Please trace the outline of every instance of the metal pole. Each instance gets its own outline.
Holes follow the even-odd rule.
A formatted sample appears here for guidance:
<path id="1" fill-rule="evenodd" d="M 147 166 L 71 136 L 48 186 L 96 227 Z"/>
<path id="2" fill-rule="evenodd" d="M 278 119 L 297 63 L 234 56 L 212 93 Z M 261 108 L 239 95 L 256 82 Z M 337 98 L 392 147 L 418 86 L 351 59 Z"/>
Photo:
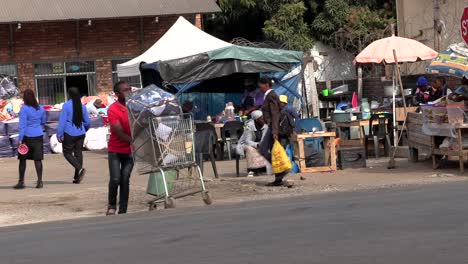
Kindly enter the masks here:
<path id="1" fill-rule="evenodd" d="M 310 113 L 309 109 L 308 96 L 306 87 L 305 78 L 305 73 L 304 75 L 306 65 L 303 64 L 302 67 L 302 95 L 305 100 L 307 116 L 307 118 L 310 118 Z"/>
<path id="2" fill-rule="evenodd" d="M 396 149 L 398 142 L 397 132 L 396 115 L 396 105 L 395 101 L 396 95 L 396 80 L 395 82 L 396 76 L 396 69 L 393 74 L 393 112 L 393 118 L 394 136 L 394 146 Z M 395 64 L 395 67 L 397 67 L 397 64 Z"/>
<path id="3" fill-rule="evenodd" d="M 362 72 L 362 68 L 361 64 L 359 64 L 358 69 L 358 95 L 359 101 L 361 101 L 363 96 L 363 85 Z"/>
<path id="4" fill-rule="evenodd" d="M 433 15 L 434 19 L 433 23 L 434 37 L 434 51 L 435 49 L 438 53 L 440 50 L 440 34 L 439 30 L 440 12 L 440 4 L 439 0 L 433 0 Z"/>

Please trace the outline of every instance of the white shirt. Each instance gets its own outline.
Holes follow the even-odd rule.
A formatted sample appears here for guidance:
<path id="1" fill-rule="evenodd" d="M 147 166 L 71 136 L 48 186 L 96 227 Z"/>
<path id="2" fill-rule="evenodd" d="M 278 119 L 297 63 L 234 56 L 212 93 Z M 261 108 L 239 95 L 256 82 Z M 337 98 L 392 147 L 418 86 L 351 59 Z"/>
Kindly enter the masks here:
<path id="1" fill-rule="evenodd" d="M 272 89 L 270 89 L 266 91 L 264 95 L 264 100 L 265 100 L 267 95 L 272 91 L 274 90 Z"/>

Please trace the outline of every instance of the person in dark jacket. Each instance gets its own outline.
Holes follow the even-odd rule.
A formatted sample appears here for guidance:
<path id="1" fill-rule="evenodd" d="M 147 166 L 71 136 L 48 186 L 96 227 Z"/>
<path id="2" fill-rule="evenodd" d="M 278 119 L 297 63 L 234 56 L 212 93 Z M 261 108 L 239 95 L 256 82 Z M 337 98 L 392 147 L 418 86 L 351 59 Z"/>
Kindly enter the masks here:
<path id="1" fill-rule="evenodd" d="M 24 104 L 21 108 L 19 115 L 19 136 L 18 138 L 20 146 L 24 144 L 28 147 L 28 152 L 23 155 L 18 152 L 19 166 L 19 182 L 13 187 L 16 189 L 24 189 L 25 187 L 24 181 L 26 166 L 26 160 L 34 160 L 37 176 L 37 181 L 36 188 L 43 188 L 43 182 L 42 180 L 43 166 L 42 162 L 43 158 L 43 130 L 42 125 L 46 124 L 46 114 L 44 109 L 37 101 L 33 90 L 28 89 L 24 91 L 23 98 Z"/>
<path id="2" fill-rule="evenodd" d="M 261 109 L 265 123 L 268 125 L 268 130 L 266 134 L 259 147 L 261 155 L 269 162 L 271 163 L 272 157 L 271 153 L 274 141 L 279 139 L 279 125 L 280 119 L 281 105 L 280 100 L 278 96 L 272 88 L 273 79 L 268 78 L 264 77 L 259 80 L 259 86 L 261 91 L 264 95 L 264 102 Z M 275 174 L 275 181 L 267 185 L 270 186 L 286 186 L 290 187 L 290 183 L 282 181 L 288 172 L 282 172 L 284 173 Z"/>

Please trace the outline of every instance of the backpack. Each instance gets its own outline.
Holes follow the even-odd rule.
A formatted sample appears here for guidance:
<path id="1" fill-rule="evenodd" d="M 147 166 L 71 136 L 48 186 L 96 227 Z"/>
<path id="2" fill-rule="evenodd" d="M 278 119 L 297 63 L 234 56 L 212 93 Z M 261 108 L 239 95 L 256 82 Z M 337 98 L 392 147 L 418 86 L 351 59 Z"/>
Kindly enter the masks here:
<path id="1" fill-rule="evenodd" d="M 285 111 L 281 111 L 280 114 L 279 130 L 278 132 L 280 137 L 285 137 L 289 138 L 289 137 L 294 131 L 294 119 L 289 113 Z"/>

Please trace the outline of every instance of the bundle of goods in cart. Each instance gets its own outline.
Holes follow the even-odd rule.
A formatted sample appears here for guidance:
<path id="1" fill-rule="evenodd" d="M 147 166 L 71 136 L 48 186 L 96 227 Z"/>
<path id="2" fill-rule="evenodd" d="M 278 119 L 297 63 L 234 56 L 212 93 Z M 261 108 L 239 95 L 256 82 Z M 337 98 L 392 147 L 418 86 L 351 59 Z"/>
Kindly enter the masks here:
<path id="1" fill-rule="evenodd" d="M 127 105 L 133 141 L 133 151 L 139 173 L 149 175 L 147 193 L 156 196 L 155 200 L 150 202 L 150 209 L 154 209 L 159 202 L 164 202 L 166 208 L 175 207 L 175 199 L 201 192 L 205 204 L 211 204 L 211 199 L 205 188 L 201 171 L 195 162 L 194 127 L 191 115 L 183 115 L 180 105 L 177 100 L 176 96 L 164 90 L 153 84 L 131 94 L 127 97 Z"/>

